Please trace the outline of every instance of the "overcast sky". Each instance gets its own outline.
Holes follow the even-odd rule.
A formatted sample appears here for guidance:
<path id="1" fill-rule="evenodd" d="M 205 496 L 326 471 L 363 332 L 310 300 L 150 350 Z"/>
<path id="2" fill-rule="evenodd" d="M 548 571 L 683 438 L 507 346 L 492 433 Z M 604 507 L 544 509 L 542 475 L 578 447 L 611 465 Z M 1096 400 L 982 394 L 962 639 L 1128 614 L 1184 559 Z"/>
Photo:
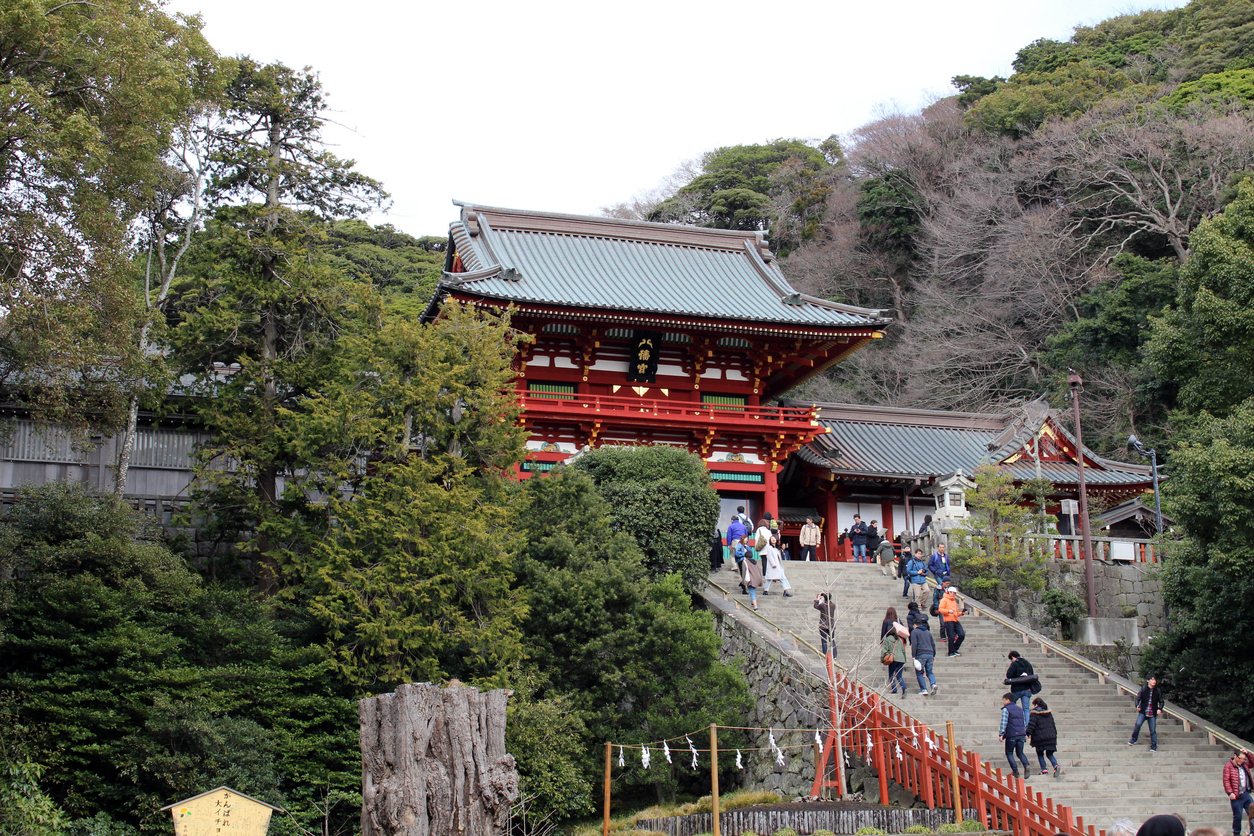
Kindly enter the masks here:
<path id="1" fill-rule="evenodd" d="M 1007 75 L 1016 50 L 1038 38 L 1068 39 L 1074 29 L 1123 13 L 1184 5 L 1182 0 L 1140 4 L 1110 0 L 1048 0 L 1030 5 L 989 0 L 752 3 L 639 0 L 618 3 L 475 0 L 333 3 L 315 0 L 171 0 L 170 10 L 204 15 L 206 36 L 218 51 L 318 70 L 337 123 L 325 133 L 338 155 L 358 161 L 359 170 L 382 181 L 394 201 L 388 215 L 374 218 L 414 235 L 443 234 L 456 214 L 452 198 L 488 205 L 587 214 L 657 185 L 678 165 L 718 146 L 787 138 L 819 139 L 853 130 L 887 109 L 915 110 L 935 97 L 949 94 L 953 75 Z"/>

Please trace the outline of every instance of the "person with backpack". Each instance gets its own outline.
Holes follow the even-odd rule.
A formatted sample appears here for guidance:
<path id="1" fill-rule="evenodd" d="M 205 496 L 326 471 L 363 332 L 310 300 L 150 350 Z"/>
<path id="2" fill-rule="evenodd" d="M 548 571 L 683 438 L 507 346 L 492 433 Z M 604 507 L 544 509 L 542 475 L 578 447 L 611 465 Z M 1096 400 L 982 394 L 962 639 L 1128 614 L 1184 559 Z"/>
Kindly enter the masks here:
<path id="1" fill-rule="evenodd" d="M 944 595 L 945 591 L 951 585 L 949 580 L 943 581 L 934 588 L 932 594 L 932 602 L 931 607 L 927 613 L 933 617 L 939 617 L 939 607 Z"/>
<path id="2" fill-rule="evenodd" d="M 1041 776 L 1050 773 L 1046 765 L 1046 757 L 1052 766 L 1053 777 L 1060 777 L 1061 770 L 1055 755 L 1057 748 L 1057 730 L 1055 720 L 1046 702 L 1038 697 L 1031 700 L 1032 710 L 1024 733 L 1037 753 Z"/>
<path id="3" fill-rule="evenodd" d="M 913 600 L 908 605 L 908 610 L 906 623 L 908 630 L 913 631 L 915 625 L 920 619 L 924 619 L 927 617 Z"/>
<path id="4" fill-rule="evenodd" d="M 896 629 L 891 629 L 885 632 L 881 642 L 881 663 L 887 666 L 888 683 L 891 694 L 896 694 L 899 688 L 903 698 L 908 694 L 902 672 L 906 663 L 905 643 Z"/>
<path id="5" fill-rule="evenodd" d="M 734 558 L 739 579 L 739 583 L 742 594 L 749 594 L 749 590 L 746 585 L 746 570 L 745 561 L 751 553 L 751 551 L 748 541 L 748 535 L 747 533 L 740 536 L 740 538 L 734 542 L 733 549 Z M 756 596 L 752 600 L 756 603 Z"/>
<path id="6" fill-rule="evenodd" d="M 771 526 L 772 521 L 768 518 L 764 518 L 759 522 L 758 527 L 754 533 L 753 538 L 753 546 L 757 554 L 761 555 L 769 544 L 772 535 Z"/>
<path id="7" fill-rule="evenodd" d="M 745 548 L 745 557 L 742 563 L 743 573 L 742 577 L 743 585 L 747 587 L 753 610 L 758 612 L 757 595 L 757 589 L 763 585 L 763 576 L 761 568 L 752 551 L 748 549 L 748 535 L 742 538 L 742 544 Z"/>
<path id="8" fill-rule="evenodd" d="M 1022 657 L 1018 651 L 1011 651 L 1008 655 L 1010 663 L 1005 676 L 1004 684 L 1010 686 L 1013 698 L 1022 705 L 1022 715 L 1026 716 L 1032 694 L 1038 693 L 1042 688 L 1030 662 Z"/>
<path id="9" fill-rule="evenodd" d="M 951 568 L 948 556 L 946 552 L 946 544 L 942 542 L 938 544 L 937 549 L 930 557 L 928 563 L 928 569 L 933 575 L 938 584 L 949 577 L 951 573 Z"/>
<path id="10" fill-rule="evenodd" d="M 886 538 L 881 539 L 876 549 L 876 560 L 881 567 L 882 574 L 886 576 L 892 571 L 893 577 L 897 577 L 895 549 L 893 540 Z"/>
<path id="11" fill-rule="evenodd" d="M 936 692 L 937 684 L 933 670 L 933 666 L 936 650 L 934 640 L 931 634 L 926 616 L 921 615 L 916 621 L 910 636 L 911 651 L 914 661 L 914 665 L 921 696 L 927 696 Z"/>
<path id="12" fill-rule="evenodd" d="M 1150 732 L 1150 752 L 1157 751 L 1156 721 L 1162 710 L 1163 704 L 1163 697 L 1157 683 L 1156 675 L 1152 674 L 1147 679 L 1145 685 L 1139 690 L 1135 703 L 1137 714 L 1133 733 L 1127 744 L 1135 745 L 1139 737 L 1139 733 L 1143 723 L 1148 721 Z"/>

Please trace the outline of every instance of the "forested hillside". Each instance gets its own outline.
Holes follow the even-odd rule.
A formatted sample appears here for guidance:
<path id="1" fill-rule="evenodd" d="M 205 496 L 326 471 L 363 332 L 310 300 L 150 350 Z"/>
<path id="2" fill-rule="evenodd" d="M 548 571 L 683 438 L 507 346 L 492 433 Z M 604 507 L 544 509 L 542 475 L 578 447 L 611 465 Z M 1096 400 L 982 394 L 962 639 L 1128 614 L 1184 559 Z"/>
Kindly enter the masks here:
<path id="1" fill-rule="evenodd" d="M 1197 0 L 1180 9 L 1129 14 L 1076 30 L 1069 41 L 1038 40 L 1017 50 L 1010 79 L 960 75 L 953 80 L 959 92 L 917 113 L 896 113 L 819 144 L 793 140 L 718 149 L 701 160 L 694 177 L 667 192 L 606 211 L 656 220 L 766 229 L 794 284 L 820 296 L 888 310 L 896 320 L 885 339 L 843 362 L 802 396 L 829 400 L 979 410 L 1049 393 L 1059 402 L 1068 366 L 1085 377 L 1085 439 L 1114 454 L 1132 429 L 1155 442 L 1169 434 L 1168 416 L 1189 373 L 1144 353 L 1151 318 L 1176 305 L 1176 273 L 1187 262 L 1196 225 L 1232 201 L 1236 184 L 1254 165 L 1254 4 L 1226 0 Z"/>
<path id="2" fill-rule="evenodd" d="M 719 505 L 700 460 L 675 449 L 639 450 L 524 483 L 513 477 L 524 452 L 510 365 L 522 335 L 503 319 L 449 303 L 432 323 L 419 322 L 443 267 L 445 236 L 418 238 L 362 219 L 388 201 L 382 183 L 331 152 L 322 136 L 330 106 L 316 71 L 215 54 L 196 20 L 170 15 L 151 2 L 29 0 L 0 9 L 0 248 L 5 308 L 0 321 L 0 394 L 6 413 L 72 429 L 87 450 L 96 434 L 122 438 L 112 494 L 92 495 L 75 483 L 25 487 L 0 517 L 0 832 L 36 836 L 123 836 L 170 831 L 162 806 L 225 784 L 284 808 L 271 833 L 339 836 L 359 830 L 361 776 L 355 700 L 419 680 L 512 688 L 507 746 L 517 756 L 526 817 L 538 828 L 590 810 L 601 742 L 654 740 L 714 722 L 737 725 L 749 697 L 742 675 L 720 662 L 711 616 L 693 607 L 692 590 L 706 578 L 708 539 Z M 169 522 L 211 535 L 216 548 L 197 552 L 122 501 L 139 418 L 160 423 L 172 414 L 208 435 L 196 451 L 187 515 Z M 619 797 L 675 793 L 687 777 L 637 770 L 618 777 Z"/>

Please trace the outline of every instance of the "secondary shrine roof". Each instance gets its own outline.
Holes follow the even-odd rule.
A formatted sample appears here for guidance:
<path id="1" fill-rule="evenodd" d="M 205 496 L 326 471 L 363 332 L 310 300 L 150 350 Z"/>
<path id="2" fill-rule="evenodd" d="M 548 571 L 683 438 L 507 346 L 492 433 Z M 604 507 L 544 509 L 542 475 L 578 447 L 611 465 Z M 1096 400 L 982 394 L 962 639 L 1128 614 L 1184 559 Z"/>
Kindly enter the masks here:
<path id="1" fill-rule="evenodd" d="M 450 292 L 493 300 L 596 310 L 641 312 L 816 327 L 864 330 L 867 334 L 889 323 L 881 311 L 839 304 L 797 292 L 787 282 L 759 232 L 725 230 L 465 205 L 450 229 L 452 270 L 444 273 L 435 301 Z"/>
<path id="2" fill-rule="evenodd" d="M 1034 443 L 1039 431 L 1043 439 L 1039 475 L 1056 484 L 1070 485 L 1078 483 L 1074 436 L 1053 420 L 1043 399 L 1004 413 L 980 413 L 819 403 L 819 423 L 830 430 L 804 446 L 799 454 L 807 463 L 825 468 L 837 475 L 889 480 L 918 479 L 927 481 L 960 472 L 970 478 L 981 465 L 995 464 L 1021 482 L 1038 477 Z M 1084 448 L 1086 483 L 1096 488 L 1149 485 L 1151 479 L 1149 467 L 1105 459 Z"/>

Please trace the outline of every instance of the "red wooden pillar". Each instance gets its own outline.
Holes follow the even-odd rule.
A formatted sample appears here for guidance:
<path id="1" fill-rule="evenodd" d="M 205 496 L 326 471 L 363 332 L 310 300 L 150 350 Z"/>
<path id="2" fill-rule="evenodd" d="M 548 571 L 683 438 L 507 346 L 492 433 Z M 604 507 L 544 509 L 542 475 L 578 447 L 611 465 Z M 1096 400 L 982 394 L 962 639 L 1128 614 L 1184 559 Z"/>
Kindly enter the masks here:
<path id="1" fill-rule="evenodd" d="M 884 750 L 884 736 L 880 728 L 880 713 L 877 709 L 874 713 L 874 725 L 871 730 L 873 750 L 872 755 L 872 762 L 878 774 L 878 779 L 880 794 L 880 803 L 885 806 L 890 806 L 891 802 L 888 796 L 888 785 L 887 760 Z"/>
<path id="2" fill-rule="evenodd" d="M 893 503 L 886 501 L 881 503 L 881 535 L 886 539 L 892 540 L 893 536 Z"/>
<path id="3" fill-rule="evenodd" d="M 765 481 L 764 511 L 771 514 L 772 519 L 779 520 L 779 505 L 778 496 L 779 492 L 778 479 L 778 462 L 769 461 L 764 477 Z"/>

